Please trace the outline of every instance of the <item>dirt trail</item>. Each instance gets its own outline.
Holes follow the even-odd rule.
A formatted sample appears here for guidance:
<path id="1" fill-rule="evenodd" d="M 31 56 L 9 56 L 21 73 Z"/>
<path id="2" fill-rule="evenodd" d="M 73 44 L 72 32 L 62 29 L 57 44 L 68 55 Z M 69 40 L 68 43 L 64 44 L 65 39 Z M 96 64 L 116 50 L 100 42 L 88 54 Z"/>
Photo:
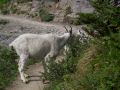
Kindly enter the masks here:
<path id="1" fill-rule="evenodd" d="M 27 84 L 23 83 L 21 80 L 19 74 L 18 76 L 14 82 L 12 82 L 14 83 L 5 89 L 8 90 L 43 90 L 43 89 L 45 85 L 45 84 L 42 83 L 42 79 L 40 77 L 40 71 L 43 71 L 43 68 L 41 63 L 36 63 L 36 64 L 28 66 L 28 69 L 26 71 L 27 74 L 31 76 L 28 78 L 30 82 Z"/>

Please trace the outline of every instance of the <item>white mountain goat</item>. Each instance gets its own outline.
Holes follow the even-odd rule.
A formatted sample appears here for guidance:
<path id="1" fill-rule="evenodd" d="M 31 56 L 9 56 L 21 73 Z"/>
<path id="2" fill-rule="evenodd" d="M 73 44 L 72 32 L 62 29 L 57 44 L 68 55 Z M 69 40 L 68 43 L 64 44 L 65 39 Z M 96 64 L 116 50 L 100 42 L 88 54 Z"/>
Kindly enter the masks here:
<path id="1" fill-rule="evenodd" d="M 50 34 L 41 34 L 43 35 L 37 34 L 25 34 L 21 35 L 14 40 L 14 41 L 9 44 L 10 47 L 14 49 L 19 57 L 18 68 L 20 75 L 22 81 L 26 83 L 28 82 L 27 77 L 26 79 L 27 75 L 24 72 L 24 70 L 25 64 L 29 57 L 30 58 L 34 58 L 45 59 L 46 66 L 47 64 L 48 66 L 48 62 L 51 58 L 55 59 L 57 55 L 58 55 L 60 51 L 64 46 L 71 36 L 72 34 L 72 28 L 71 26 L 71 30 L 68 31 L 66 28 L 67 32 L 62 35 Z"/>

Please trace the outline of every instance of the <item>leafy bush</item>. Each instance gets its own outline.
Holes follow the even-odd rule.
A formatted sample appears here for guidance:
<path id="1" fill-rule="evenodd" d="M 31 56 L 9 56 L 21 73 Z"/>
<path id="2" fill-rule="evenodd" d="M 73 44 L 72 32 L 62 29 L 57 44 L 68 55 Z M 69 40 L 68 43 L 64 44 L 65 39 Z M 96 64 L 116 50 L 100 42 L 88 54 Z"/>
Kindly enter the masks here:
<path id="1" fill-rule="evenodd" d="M 56 2 L 56 3 L 60 1 L 61 0 L 50 0 L 55 2 Z"/>
<path id="2" fill-rule="evenodd" d="M 17 0 L 17 3 L 21 3 L 32 2 L 32 0 Z"/>
<path id="3" fill-rule="evenodd" d="M 8 5 L 10 1 L 11 0 L 0 0 L 0 12 L 3 14 L 8 14 L 9 12 Z"/>
<path id="4" fill-rule="evenodd" d="M 96 10 L 96 12 L 92 14 L 88 14 L 80 13 L 79 16 L 78 20 L 78 24 L 89 24 L 91 25 L 93 30 L 97 30 L 102 36 L 106 35 L 110 35 L 111 32 L 114 32 L 115 33 L 119 31 L 120 29 L 119 22 L 120 24 L 120 16 L 119 18 L 120 12 L 120 8 L 118 7 L 113 6 L 110 2 L 112 1 L 110 0 L 92 0 L 92 4 Z"/>
<path id="5" fill-rule="evenodd" d="M 77 22 L 77 24 L 88 24 L 95 23 L 97 19 L 97 18 L 96 14 L 92 13 L 86 13 L 88 14 L 84 13 L 80 13 L 78 14 L 79 16 Z"/>
<path id="6" fill-rule="evenodd" d="M 112 38 L 106 37 L 102 38 L 105 40 L 101 42 L 103 42 L 104 46 L 103 46 L 101 51 L 91 63 L 91 64 L 93 68 L 91 72 L 86 74 L 81 81 L 81 83 L 84 87 L 87 90 L 91 89 L 92 90 L 119 90 L 120 88 L 119 82 L 120 78 L 120 68 L 119 64 L 120 62 L 120 58 L 119 56 L 120 52 L 119 48 L 120 46 L 120 42 L 118 38 L 120 38 L 120 33 L 116 34 L 114 34 L 113 33 Z M 118 36 L 117 38 L 116 40 L 116 36 Z M 117 43 L 116 41 L 117 39 Z"/>
<path id="7" fill-rule="evenodd" d="M 58 63 L 54 62 L 55 61 L 50 61 L 49 67 L 48 67 L 50 72 L 46 75 L 48 75 L 48 78 L 51 82 L 49 87 L 45 89 L 48 90 L 63 90 L 60 88 L 65 88 L 61 85 L 64 85 L 65 82 L 63 81 L 65 80 L 70 77 L 68 76 L 76 72 L 76 66 L 80 56 L 80 53 L 83 52 L 85 46 L 86 48 L 86 45 L 84 45 L 81 43 L 80 43 L 78 38 L 74 39 L 76 38 L 71 38 L 71 39 L 68 43 L 67 45 L 69 46 L 69 52 L 67 52 L 67 55 L 66 55 L 64 60 L 62 62 Z M 72 44 L 71 42 L 72 40 Z M 68 90 L 70 90 L 69 88 Z"/>
<path id="8" fill-rule="evenodd" d="M 63 80 L 64 81 L 59 81 L 50 83 L 50 87 L 45 90 L 82 90 L 82 89 L 78 83 L 78 79 L 80 78 L 75 78 L 74 75 L 64 75 Z"/>
<path id="9" fill-rule="evenodd" d="M 88 64 L 86 65 L 90 65 L 92 67 L 86 67 L 88 70 L 85 74 L 81 76 L 81 72 L 80 71 L 76 73 L 71 73 L 64 74 L 61 79 L 58 77 L 50 83 L 50 86 L 46 90 L 79 90 L 98 90 L 119 90 L 120 88 L 120 84 L 119 86 L 120 80 L 120 65 L 119 67 L 120 60 L 120 56 L 119 58 L 120 52 L 119 48 L 120 46 L 120 33 L 118 34 L 112 34 L 112 38 L 107 37 L 103 37 L 101 41 L 98 42 L 98 40 L 93 44 L 98 44 L 97 47 L 98 48 L 97 53 L 95 57 L 92 56 L 86 59 L 90 59 L 92 60 L 91 62 L 87 62 Z M 59 69 L 59 71 L 63 71 L 63 69 Z M 80 69 L 76 67 L 75 72 L 76 72 L 76 69 Z M 86 63 L 84 63 L 82 64 L 86 64 Z M 74 60 L 73 58 L 72 60 Z M 83 68 L 82 66 L 81 68 Z M 119 38 L 116 38 L 117 37 Z M 55 64 L 54 65 L 55 67 Z M 57 69 L 57 66 L 56 67 Z"/>
<path id="10" fill-rule="evenodd" d="M 0 46 L 0 90 L 3 90 L 6 86 L 10 84 L 15 77 L 17 73 L 17 63 L 15 61 L 16 57 L 17 57 L 15 53 L 10 50 L 6 47 L 4 46 Z"/>
<path id="11" fill-rule="evenodd" d="M 5 24 L 9 23 L 9 21 L 2 19 L 0 21 L 0 25 L 7 25 Z"/>
<path id="12" fill-rule="evenodd" d="M 112 0 L 95 0 L 93 1 L 93 5 L 96 9 L 96 14 L 95 12 L 96 17 L 92 20 L 96 19 L 96 21 L 92 21 L 91 19 L 91 22 L 86 21 L 85 17 L 88 17 L 86 16 L 82 18 L 84 19 L 80 19 L 85 23 L 90 24 L 92 27 L 92 29 L 97 30 L 103 37 L 100 38 L 101 44 L 99 46 L 103 45 L 100 52 L 97 54 L 96 58 L 93 58 L 93 60 L 90 64 L 92 65 L 92 70 L 87 73 L 86 74 L 86 75 L 81 78 L 83 79 L 80 79 L 80 83 L 82 87 L 83 86 L 85 90 L 90 90 L 88 89 L 95 90 L 119 90 L 120 88 L 120 84 L 119 86 L 120 80 L 120 67 L 118 63 L 120 63 L 120 57 L 119 59 L 120 49 L 120 30 L 119 32 L 120 28 L 119 26 L 120 20 L 120 16 L 119 18 L 120 11 L 119 13 L 120 9 L 117 7 L 113 6 L 110 2 Z"/>
<path id="13" fill-rule="evenodd" d="M 0 5 L 8 3 L 10 0 L 0 0 Z"/>
<path id="14" fill-rule="evenodd" d="M 50 66 L 49 67 L 50 71 L 49 75 L 52 80 L 57 80 L 59 78 L 60 80 L 63 76 L 64 75 L 71 73 L 74 73 L 76 70 L 76 64 L 79 57 L 80 56 L 80 52 L 81 52 L 83 47 L 81 43 L 80 44 L 78 37 L 77 39 L 73 38 L 71 38 L 71 39 L 68 43 L 69 51 L 68 51 L 66 56 L 65 57 L 65 61 L 64 59 L 61 63 L 51 62 L 50 61 Z M 72 40 L 72 44 L 71 42 Z"/>
<path id="15" fill-rule="evenodd" d="M 101 35 L 101 37 L 99 37 L 99 40 L 95 41 L 97 43 L 92 43 L 98 46 L 96 47 L 100 49 L 98 50 L 97 50 L 94 59 L 92 56 L 86 59 L 91 59 L 91 61 L 87 62 L 87 65 L 90 65 L 90 67 L 86 67 L 85 69 L 81 66 L 83 69 L 84 70 L 88 69 L 87 70 L 84 75 L 80 75 L 82 71 L 80 72 L 63 74 L 63 75 L 60 80 L 56 78 L 53 82 L 50 83 L 50 87 L 46 89 L 49 90 L 91 90 L 119 90 L 120 88 L 120 64 L 119 66 L 120 60 L 120 56 L 119 58 L 120 52 L 120 25 L 119 27 L 120 20 L 120 16 L 119 18 L 120 12 L 120 8 L 113 6 L 111 3 L 112 0 L 91 0 L 93 1 L 92 3 L 96 10 L 97 11 L 93 14 L 79 14 L 78 22 L 81 24 L 87 24 L 91 26 L 92 30 L 97 30 Z M 76 56 L 74 58 L 74 55 L 78 55 L 75 53 L 75 54 L 70 51 L 70 52 L 68 55 L 72 56 L 67 58 L 72 61 L 72 60 L 77 61 L 78 59 L 75 60 Z M 79 51 L 78 47 L 75 51 L 77 51 L 77 49 L 79 53 Z M 74 51 L 73 47 L 69 49 L 73 49 L 71 50 Z M 61 69 L 63 71 L 60 66 L 60 69 L 57 69 L 59 70 Z M 76 71 L 76 66 L 74 70 Z M 69 66 L 71 67 L 71 63 Z M 86 63 L 82 63 L 85 64 L 86 66 Z M 66 70 L 70 71 L 69 69 Z M 73 57 L 72 58 L 72 59 L 69 58 Z M 72 40 L 72 42 L 71 45 L 73 42 Z M 68 61 L 67 64 L 69 63 Z M 79 69 L 78 67 L 77 69 Z"/>
<path id="16" fill-rule="evenodd" d="M 4 15 L 9 14 L 9 12 L 8 8 L 3 8 L 1 11 L 2 14 Z"/>
<path id="17" fill-rule="evenodd" d="M 39 16 L 40 16 L 42 21 L 44 21 L 48 22 L 53 20 L 54 19 L 54 15 L 49 13 L 48 11 L 47 13 L 47 11 L 43 9 L 39 11 Z"/>

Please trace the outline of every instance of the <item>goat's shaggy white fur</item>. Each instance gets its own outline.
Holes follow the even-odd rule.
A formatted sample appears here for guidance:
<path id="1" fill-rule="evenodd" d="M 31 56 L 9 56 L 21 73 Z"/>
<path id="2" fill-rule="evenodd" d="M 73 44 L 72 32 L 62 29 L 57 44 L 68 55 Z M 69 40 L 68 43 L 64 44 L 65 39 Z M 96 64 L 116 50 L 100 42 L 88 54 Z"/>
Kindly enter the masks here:
<path id="1" fill-rule="evenodd" d="M 65 34 L 58 36 L 60 35 L 52 34 L 41 34 L 43 35 L 35 34 L 25 34 L 21 35 L 14 40 L 10 45 L 9 43 L 9 46 L 14 48 L 17 54 L 20 58 L 19 63 L 18 62 L 19 67 L 18 67 L 21 78 L 22 81 L 23 79 L 23 82 L 28 82 L 28 80 L 26 78 L 26 73 L 25 75 L 24 70 L 25 64 L 26 62 L 29 57 L 43 59 L 45 59 L 46 64 L 48 65 L 48 61 L 52 58 L 54 58 L 58 55 L 59 51 L 63 48 L 65 44 L 70 37 L 70 33 L 63 33 Z"/>

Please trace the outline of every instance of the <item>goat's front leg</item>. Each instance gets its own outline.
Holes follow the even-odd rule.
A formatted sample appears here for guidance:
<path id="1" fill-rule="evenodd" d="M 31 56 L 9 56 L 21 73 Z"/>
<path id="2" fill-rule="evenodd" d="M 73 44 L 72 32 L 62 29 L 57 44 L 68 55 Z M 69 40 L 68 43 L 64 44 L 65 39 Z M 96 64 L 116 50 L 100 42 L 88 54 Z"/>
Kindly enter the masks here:
<path id="1" fill-rule="evenodd" d="M 53 59 L 53 56 L 55 59 L 54 54 L 50 53 L 46 55 L 45 59 L 46 60 L 41 63 L 43 63 L 44 71 L 43 76 L 44 74 L 43 79 L 43 83 L 45 84 L 49 83 L 49 80 L 47 80 L 48 78 L 49 71 L 48 64 L 49 66 L 49 61 Z"/>
<path id="2" fill-rule="evenodd" d="M 49 62 L 51 58 L 50 59 L 50 54 L 49 54 L 45 57 L 45 61 L 43 61 L 43 65 L 45 73 L 49 73 L 49 67 L 48 69 Z"/>
<path id="3" fill-rule="evenodd" d="M 56 57 L 58 53 L 56 52 L 57 53 L 51 52 L 48 54 L 47 55 L 45 58 L 45 62 L 46 68 L 45 68 L 47 73 L 49 73 L 49 68 L 48 67 L 50 60 L 56 59 Z"/>
<path id="4" fill-rule="evenodd" d="M 20 58 L 20 60 L 18 64 L 19 65 L 18 69 L 20 74 L 21 80 L 25 83 L 29 82 L 28 81 L 26 78 L 24 71 L 26 61 L 28 57 L 27 55 L 21 55 Z"/>

